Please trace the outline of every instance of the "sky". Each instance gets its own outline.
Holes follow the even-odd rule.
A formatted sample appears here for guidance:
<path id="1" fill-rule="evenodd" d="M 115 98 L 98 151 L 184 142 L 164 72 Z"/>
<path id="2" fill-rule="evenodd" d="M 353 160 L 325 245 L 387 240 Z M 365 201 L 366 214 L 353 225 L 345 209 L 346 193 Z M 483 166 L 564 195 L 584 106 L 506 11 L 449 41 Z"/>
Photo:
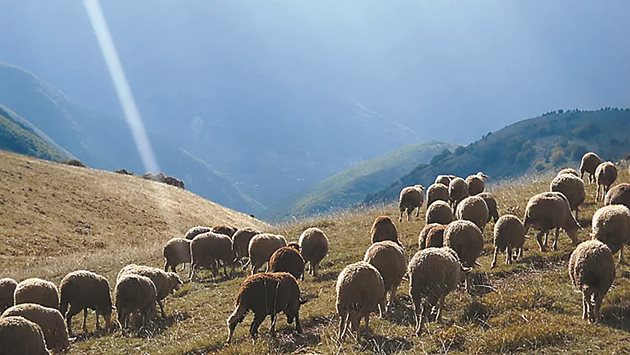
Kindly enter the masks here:
<path id="1" fill-rule="evenodd" d="M 299 105 L 306 99 L 326 105 L 329 99 L 365 108 L 414 132 L 418 140 L 436 139 L 465 144 L 503 126 L 559 108 L 593 109 L 607 106 L 630 107 L 630 28 L 627 24 L 630 3 L 623 1 L 582 1 L 328 1 L 226 1 L 108 0 L 101 4 L 139 106 L 150 117 L 184 111 L 187 124 L 196 113 L 210 122 L 218 111 L 210 106 L 241 105 L 265 112 L 266 106 Z M 80 0 L 44 1 L 26 0 L 18 2 L 1 0 L 0 22 L 11 31 L 0 31 L 0 59 L 23 67 L 53 84 L 80 103 L 106 112 L 121 113 L 110 79 Z M 248 114 L 230 113 L 229 120 L 251 120 Z M 290 119 L 301 119 L 291 112 Z M 279 115 L 275 109 L 267 114 Z"/>

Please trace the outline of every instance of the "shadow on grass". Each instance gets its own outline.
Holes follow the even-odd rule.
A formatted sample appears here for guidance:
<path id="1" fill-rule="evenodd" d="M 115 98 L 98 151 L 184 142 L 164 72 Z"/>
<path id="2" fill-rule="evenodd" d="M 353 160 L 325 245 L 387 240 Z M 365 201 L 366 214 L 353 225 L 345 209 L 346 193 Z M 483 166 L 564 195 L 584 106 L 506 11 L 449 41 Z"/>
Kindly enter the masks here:
<path id="1" fill-rule="evenodd" d="M 126 336 L 142 338 L 151 338 L 159 335 L 174 324 L 185 320 L 191 317 L 188 312 L 182 312 L 176 311 L 166 315 L 166 318 L 161 318 L 159 315 L 145 326 L 140 326 L 140 321 L 134 316 L 131 320 L 131 329 L 126 330 Z"/>
<path id="2" fill-rule="evenodd" d="M 602 319 L 602 323 L 614 328 L 623 330 L 630 331 L 630 294 L 617 301 L 613 304 L 608 306 L 602 307 L 601 314 Z"/>
<path id="3" fill-rule="evenodd" d="M 336 280 L 339 274 L 339 272 L 333 271 L 327 271 L 323 273 L 320 272 L 317 277 L 313 278 L 315 282 L 324 282 L 329 281 Z M 305 280 L 307 276 L 308 277 L 312 278 L 312 276 L 308 275 L 309 276 L 305 275 Z"/>
<path id="4" fill-rule="evenodd" d="M 491 309 L 486 305 L 475 300 L 472 300 L 465 308 L 463 313 L 461 317 L 461 321 L 467 323 L 472 323 L 477 324 L 485 328 L 489 328 L 489 325 L 487 321 L 490 317 L 491 313 Z"/>
<path id="5" fill-rule="evenodd" d="M 406 338 L 400 336 L 396 337 L 384 337 L 386 336 L 372 334 L 371 330 L 364 328 L 363 333 L 362 349 L 368 350 L 373 353 L 380 354 L 393 354 L 413 349 L 413 342 Z"/>
<path id="6" fill-rule="evenodd" d="M 487 294 L 491 292 L 495 291 L 491 281 L 490 282 L 489 274 L 485 272 L 472 272 L 468 275 L 470 286 L 468 290 L 468 293 L 473 296 L 479 296 Z"/>
<path id="7" fill-rule="evenodd" d="M 412 302 L 411 298 L 407 295 L 401 296 L 396 297 L 391 312 L 385 315 L 385 319 L 393 323 L 398 325 L 409 326 L 415 326 L 415 316 L 413 307 L 411 306 Z"/>

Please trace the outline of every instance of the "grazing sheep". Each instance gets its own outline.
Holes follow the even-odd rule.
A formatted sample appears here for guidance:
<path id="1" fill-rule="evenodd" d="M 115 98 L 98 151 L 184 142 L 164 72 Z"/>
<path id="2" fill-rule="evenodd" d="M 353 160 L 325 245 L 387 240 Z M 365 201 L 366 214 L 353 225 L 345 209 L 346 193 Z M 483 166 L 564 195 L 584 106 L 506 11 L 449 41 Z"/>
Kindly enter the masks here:
<path id="1" fill-rule="evenodd" d="M 41 355 L 49 355 L 50 353 L 46 347 L 43 332 L 39 325 L 22 317 L 9 316 L 11 317 L 0 317 L 0 350 L 2 354 Z"/>
<path id="2" fill-rule="evenodd" d="M 615 279 L 615 267 L 612 252 L 605 244 L 598 240 L 589 240 L 580 243 L 572 253 L 569 262 L 569 273 L 573 286 L 581 291 L 583 296 L 583 307 L 582 318 L 591 322 L 595 322 L 598 320 L 600 307 L 603 299 Z"/>
<path id="3" fill-rule="evenodd" d="M 428 187 L 427 194 L 427 206 L 430 206 L 434 202 L 439 200 L 449 202 L 448 186 L 440 183 L 435 183 Z"/>
<path id="4" fill-rule="evenodd" d="M 234 273 L 235 261 L 235 255 L 233 250 L 232 241 L 230 237 L 224 234 L 220 234 L 212 232 L 208 232 L 196 236 L 192 241 L 190 246 L 191 260 L 191 269 L 189 275 L 189 280 L 194 280 L 194 276 L 200 268 L 210 268 L 215 278 L 219 273 L 220 262 L 223 262 L 223 272 L 226 277 L 228 276 L 226 267 L 231 265 L 231 272 Z"/>
<path id="5" fill-rule="evenodd" d="M 191 240 L 196 236 L 200 234 L 210 232 L 212 231 L 212 227 L 202 226 L 197 226 L 190 228 L 185 234 L 184 238 L 190 240 Z"/>
<path id="6" fill-rule="evenodd" d="M 494 196 L 489 192 L 483 192 L 476 195 L 477 196 L 482 198 L 486 204 L 488 208 L 489 214 L 489 218 L 487 222 L 491 221 L 489 220 L 494 220 L 495 223 L 499 218 L 497 203 L 497 202 Z"/>
<path id="7" fill-rule="evenodd" d="M 547 239 L 546 235 L 551 229 L 555 228 L 555 239 L 553 243 L 553 249 L 557 251 L 557 245 L 559 230 L 561 228 L 566 232 L 574 245 L 578 245 L 577 231 L 581 228 L 571 213 L 569 203 L 565 196 L 559 192 L 544 192 L 531 197 L 527 205 L 524 219 L 525 233 L 527 234 L 530 228 L 534 228 L 540 230 L 536 238 L 542 252 L 546 250 Z M 542 237 L 544 233 L 545 237 L 544 244 Z"/>
<path id="8" fill-rule="evenodd" d="M 129 264 L 121 269 L 117 276 L 117 282 L 123 277 L 130 274 L 142 276 L 149 278 L 156 288 L 156 296 L 155 300 L 159 306 L 162 318 L 166 317 L 162 300 L 166 298 L 167 296 L 180 289 L 183 282 L 175 272 L 165 272 L 159 268 L 133 264 Z"/>
<path id="9" fill-rule="evenodd" d="M 584 179 L 584 173 L 589 173 L 589 180 L 592 184 L 594 181 L 595 172 L 597 168 L 602 161 L 596 154 L 592 152 L 588 152 L 583 156 L 581 160 L 580 171 L 580 178 Z"/>
<path id="10" fill-rule="evenodd" d="M 435 180 L 434 184 L 441 184 L 446 186 L 447 188 L 454 177 L 453 175 L 438 175 Z"/>
<path id="11" fill-rule="evenodd" d="M 630 208 L 630 183 L 620 183 L 609 190 L 605 197 L 604 202 L 605 205 L 611 205 L 618 204 L 626 206 L 628 208 Z"/>
<path id="12" fill-rule="evenodd" d="M 0 313 L 6 309 L 14 305 L 14 292 L 17 285 L 16 281 L 10 278 L 4 278 L 0 280 Z"/>
<path id="13" fill-rule="evenodd" d="M 248 246 L 251 239 L 256 235 L 262 233 L 256 229 L 250 228 L 241 228 L 236 231 L 232 237 L 233 250 L 235 254 L 237 261 L 241 261 L 245 257 L 249 257 L 248 250 Z"/>
<path id="14" fill-rule="evenodd" d="M 446 226 L 442 224 L 436 223 L 432 223 L 426 225 L 421 231 L 419 235 L 418 241 L 419 249 L 424 249 L 430 247 L 439 247 L 443 246 L 443 237 Z"/>
<path id="15" fill-rule="evenodd" d="M 20 282 L 16 287 L 14 293 L 14 305 L 25 303 L 35 303 L 47 307 L 57 309 L 59 308 L 59 293 L 55 284 L 49 281 L 37 278 L 30 278 Z"/>
<path id="16" fill-rule="evenodd" d="M 51 350 L 60 351 L 67 349 L 70 345 L 68 333 L 64 320 L 60 312 L 56 309 L 45 307 L 37 304 L 27 303 L 14 306 L 4 311 L 1 317 L 19 316 L 37 324 L 42 330 L 47 348 Z"/>
<path id="17" fill-rule="evenodd" d="M 398 240 L 398 232 L 396 227 L 392 220 L 387 216 L 378 216 L 375 220 L 371 228 L 371 239 L 372 243 L 386 240 L 390 240 L 400 244 Z"/>
<path id="18" fill-rule="evenodd" d="M 397 290 L 406 272 L 406 256 L 403 248 L 399 245 L 391 241 L 383 241 L 372 244 L 367 250 L 363 260 L 375 267 L 383 278 L 384 288 L 387 295 L 387 306 L 386 311 L 389 312 L 393 305 Z"/>
<path id="19" fill-rule="evenodd" d="M 303 258 L 299 251 L 293 246 L 286 246 L 278 249 L 271 255 L 269 262 L 269 268 L 271 272 L 288 272 L 297 279 L 302 279 L 303 281 L 304 275 L 305 263 Z"/>
<path id="20" fill-rule="evenodd" d="M 457 177 L 452 179 L 449 185 L 449 198 L 450 204 L 452 209 L 455 210 L 460 201 L 469 196 L 468 189 L 468 184 L 461 178 Z"/>
<path id="21" fill-rule="evenodd" d="M 191 262 L 191 254 L 190 250 L 191 240 L 184 238 L 172 238 L 164 245 L 163 250 L 163 255 L 165 259 L 164 271 L 166 272 L 170 268 L 172 272 L 176 272 L 177 265 L 189 263 Z"/>
<path id="22" fill-rule="evenodd" d="M 299 237 L 299 246 L 304 259 L 309 265 L 309 273 L 313 276 L 317 276 L 320 262 L 326 257 L 329 249 L 329 241 L 327 237 L 321 229 L 313 227 L 305 230 Z"/>
<path id="23" fill-rule="evenodd" d="M 366 327 L 369 327 L 369 315 L 379 309 L 381 318 L 385 309 L 385 291 L 383 279 L 380 273 L 375 267 L 364 261 L 360 261 L 347 266 L 342 270 L 337 279 L 336 286 L 337 297 L 336 302 L 336 307 L 340 318 L 338 340 L 341 341 L 344 339 L 348 326 L 356 332 L 357 343 L 360 343 L 360 323 L 361 319 L 365 319 Z"/>
<path id="24" fill-rule="evenodd" d="M 157 290 L 155 285 L 150 278 L 143 276 L 129 273 L 124 275 L 117 279 L 117 283 L 115 287 L 115 300 L 119 323 L 124 332 L 128 325 L 129 316 L 135 312 L 140 313 L 142 320 L 142 325 L 145 326 L 147 321 L 150 321 L 154 313 L 157 294 Z"/>
<path id="25" fill-rule="evenodd" d="M 623 250 L 624 244 L 630 244 L 630 210 L 626 207 L 622 205 L 609 205 L 598 209 L 594 214 L 592 220 L 592 231 L 591 235 L 592 239 L 596 239 L 606 244 L 610 249 L 613 254 L 620 250 L 619 263 L 623 263 Z"/>
<path id="26" fill-rule="evenodd" d="M 579 207 L 584 201 L 586 196 L 585 191 L 584 183 L 582 179 L 576 176 L 569 174 L 562 174 L 555 177 L 550 184 L 550 191 L 562 193 L 567 199 L 571 209 L 575 211 L 575 218 L 578 219 Z"/>
<path id="27" fill-rule="evenodd" d="M 482 172 L 478 172 L 477 174 L 468 176 L 465 181 L 468 186 L 468 195 L 473 196 L 478 194 L 484 191 L 485 187 L 485 181 L 489 177 Z"/>
<path id="28" fill-rule="evenodd" d="M 469 269 L 463 268 L 455 251 L 449 247 L 435 248 L 431 247 L 418 251 L 412 258 L 408 266 L 408 274 L 410 278 L 410 295 L 413 301 L 416 324 L 415 334 L 419 336 L 421 332 L 425 319 L 428 318 L 429 312 L 435 313 L 435 317 L 439 322 L 445 298 L 451 291 L 455 290 L 460 283 L 465 279 L 465 274 Z"/>
<path id="29" fill-rule="evenodd" d="M 572 175 L 576 177 L 580 177 L 580 173 L 576 170 L 572 168 L 565 168 L 561 170 L 560 170 L 557 175 L 558 176 L 565 174 L 567 174 Z"/>
<path id="30" fill-rule="evenodd" d="M 424 202 L 424 187 L 421 185 L 415 185 L 413 186 L 406 187 L 401 190 L 399 198 L 399 206 L 400 214 L 399 221 L 402 222 L 402 217 L 404 212 L 407 211 L 407 220 L 410 221 L 410 216 L 416 208 L 416 217 L 418 217 L 421 208 Z"/>
<path id="31" fill-rule="evenodd" d="M 491 264 L 491 268 L 495 268 L 497 261 L 497 256 L 498 252 L 506 251 L 506 264 L 511 264 L 512 260 L 516 260 L 522 256 L 523 245 L 525 240 L 525 229 L 523 224 L 519 218 L 513 215 L 508 214 L 499 218 L 494 227 L 494 243 L 495 247 L 493 260 Z M 513 254 L 513 249 L 517 253 Z"/>
<path id="32" fill-rule="evenodd" d="M 457 220 L 450 223 L 446 228 L 444 232 L 444 246 L 450 247 L 452 249 L 456 252 L 462 264 L 466 267 L 474 267 L 479 256 L 483 248 L 483 239 L 481 230 L 473 222 L 466 220 Z"/>
<path id="33" fill-rule="evenodd" d="M 486 224 L 489 220 L 489 211 L 487 206 L 483 198 L 476 196 L 469 196 L 461 201 L 458 205 L 456 211 L 456 218 L 459 219 L 468 220 L 474 223 L 483 231 Z"/>
<path id="34" fill-rule="evenodd" d="M 453 212 L 449 204 L 443 201 L 435 201 L 428 207 L 425 218 L 425 223 L 428 224 L 434 223 L 447 224 L 454 220 Z"/>
<path id="35" fill-rule="evenodd" d="M 605 195 L 608 191 L 611 185 L 616 181 L 618 172 L 617 173 L 617 168 L 613 163 L 609 162 L 602 162 L 597 168 L 595 172 L 595 176 L 597 187 L 596 196 L 596 200 L 599 201 L 601 196 L 602 201 Z"/>
<path id="36" fill-rule="evenodd" d="M 228 226 L 226 225 L 220 225 L 216 226 L 213 226 L 210 231 L 214 233 L 227 235 L 227 236 L 231 237 L 236 233 L 237 229 L 238 228 Z"/>
<path id="37" fill-rule="evenodd" d="M 243 282 L 236 298 L 236 307 L 232 314 L 227 318 L 228 332 L 227 344 L 231 342 L 234 331 L 238 323 L 242 322 L 246 314 L 251 310 L 254 314 L 254 319 L 250 327 L 250 334 L 254 340 L 257 338 L 258 328 L 269 314 L 271 317 L 271 327 L 270 331 L 273 337 L 275 333 L 275 326 L 278 313 L 282 312 L 287 316 L 287 320 L 290 325 L 295 319 L 296 331 L 301 334 L 302 332 L 299 316 L 300 305 L 304 303 L 300 298 L 300 291 L 296 280 L 291 274 L 283 272 L 277 273 L 262 273 L 251 275 Z"/>
<path id="38" fill-rule="evenodd" d="M 60 284 L 60 293 L 61 297 L 60 306 L 61 313 L 65 316 L 68 331 L 71 335 L 73 334 L 71 326 L 72 317 L 83 310 L 83 332 L 88 333 L 86 323 L 88 309 L 92 309 L 96 311 L 96 329 L 99 329 L 99 316 L 103 316 L 106 325 L 106 329 L 110 329 L 111 317 L 113 307 L 110 292 L 110 286 L 108 281 L 105 277 L 89 271 L 79 270 L 67 274 L 62 280 Z"/>
<path id="39" fill-rule="evenodd" d="M 268 262 L 271 256 L 278 249 L 287 245 L 286 240 L 284 236 L 266 233 L 262 233 L 253 237 L 250 241 L 248 248 L 248 252 L 250 256 L 249 262 L 252 268 L 251 275 L 255 274 L 258 269 L 266 262 Z M 267 269 L 269 269 L 268 265 Z"/>

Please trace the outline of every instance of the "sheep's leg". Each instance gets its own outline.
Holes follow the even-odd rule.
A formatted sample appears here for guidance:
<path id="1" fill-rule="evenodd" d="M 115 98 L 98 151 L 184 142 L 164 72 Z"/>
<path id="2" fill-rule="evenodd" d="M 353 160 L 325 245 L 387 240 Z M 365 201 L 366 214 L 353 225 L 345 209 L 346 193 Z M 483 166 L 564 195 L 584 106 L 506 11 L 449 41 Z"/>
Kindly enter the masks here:
<path id="1" fill-rule="evenodd" d="M 576 221 L 579 221 L 578 217 L 579 213 L 579 206 L 576 206 L 575 211 L 575 217 Z"/>
<path id="2" fill-rule="evenodd" d="M 494 254 L 492 262 L 490 267 L 491 269 L 495 267 L 497 262 L 497 256 L 500 248 L 496 247 L 494 249 Z"/>
<path id="3" fill-rule="evenodd" d="M 402 222 L 403 212 L 404 214 L 404 209 L 401 209 L 399 216 L 399 222 Z"/>
<path id="4" fill-rule="evenodd" d="M 603 300 L 603 294 L 600 292 L 594 292 L 593 298 L 594 300 L 594 306 L 592 312 L 592 322 L 596 323 L 597 322 L 599 321 L 599 317 L 601 305 Z"/>
<path id="5" fill-rule="evenodd" d="M 166 317 L 166 316 L 163 305 L 162 300 L 157 300 L 157 302 L 159 306 L 161 312 L 161 316 L 164 320 Z"/>
<path id="6" fill-rule="evenodd" d="M 512 252 L 513 252 L 511 247 L 509 246 L 507 247 L 506 258 L 506 264 L 511 264 L 512 262 Z"/>
<path id="7" fill-rule="evenodd" d="M 69 334 L 71 336 L 73 335 L 71 325 L 71 321 L 73 316 L 77 314 L 81 311 L 81 309 L 77 309 L 72 306 L 72 304 L 70 304 L 70 306 L 67 311 L 65 315 L 66 322 Z"/>
<path id="8" fill-rule="evenodd" d="M 296 330 L 298 333 L 302 333 L 303 332 L 300 321 L 299 316 L 299 308 L 298 311 L 296 313 L 295 318 L 296 326 Z"/>
<path id="9" fill-rule="evenodd" d="M 620 250 L 620 252 L 618 264 L 621 265 L 625 265 L 624 257 L 623 254 L 624 246 L 622 243 Z"/>
<path id="10" fill-rule="evenodd" d="M 358 314 L 354 313 L 353 313 L 350 318 L 351 327 L 356 331 L 356 335 L 357 343 L 360 343 L 360 336 L 361 332 L 360 331 L 360 318 Z"/>
<path id="11" fill-rule="evenodd" d="M 411 221 L 411 215 L 413 212 L 413 210 L 411 209 L 407 209 L 407 221 Z"/>
<path id="12" fill-rule="evenodd" d="M 83 329 L 84 333 L 87 333 L 88 331 L 86 323 L 87 319 L 87 308 L 84 308 L 83 311 Z"/>
<path id="13" fill-rule="evenodd" d="M 541 252 L 545 252 L 546 248 L 544 244 L 543 243 L 542 235 L 545 233 L 545 230 L 540 230 L 538 234 L 536 235 L 536 239 L 539 245 L 540 249 Z"/>
<path id="14" fill-rule="evenodd" d="M 425 320 L 427 316 L 427 314 L 426 314 L 429 309 L 428 305 L 424 302 L 423 303 L 421 307 L 420 314 L 420 316 L 416 315 L 417 324 L 416 333 L 415 331 L 416 336 L 420 336 L 423 325 Z"/>
<path id="15" fill-rule="evenodd" d="M 339 326 L 338 341 L 341 342 L 345 336 L 346 330 L 347 330 L 348 320 L 348 314 L 342 311 L 339 312 L 340 319 Z"/>
<path id="16" fill-rule="evenodd" d="M 277 317 L 277 314 L 272 314 L 271 317 L 271 322 L 270 333 L 272 337 L 275 337 L 275 329 Z"/>
<path id="17" fill-rule="evenodd" d="M 194 279 L 196 267 L 196 264 L 191 264 L 191 266 L 189 274 L 189 281 L 191 281 L 191 283 Z"/>
<path id="18" fill-rule="evenodd" d="M 254 313 L 254 319 L 250 327 L 250 334 L 254 340 L 255 338 L 256 340 L 258 333 L 258 329 L 260 325 L 264 320 L 266 316 L 267 315 L 262 315 Z"/>
<path id="19" fill-rule="evenodd" d="M 588 288 L 584 290 L 583 291 L 583 311 L 582 318 L 585 320 L 590 320 L 591 310 L 592 307 L 591 304 L 592 291 Z"/>
<path id="20" fill-rule="evenodd" d="M 168 270 L 169 264 L 168 260 L 166 260 L 164 266 L 164 271 L 167 272 Z"/>
<path id="21" fill-rule="evenodd" d="M 558 250 L 558 243 L 559 229 L 561 228 L 557 227 L 555 231 L 555 237 L 554 241 L 552 245 L 552 247 L 554 251 Z"/>
<path id="22" fill-rule="evenodd" d="M 444 305 L 445 297 L 444 295 L 443 297 L 439 299 L 437 306 L 436 315 L 435 320 L 436 318 L 436 322 L 441 322 L 441 311 Z"/>

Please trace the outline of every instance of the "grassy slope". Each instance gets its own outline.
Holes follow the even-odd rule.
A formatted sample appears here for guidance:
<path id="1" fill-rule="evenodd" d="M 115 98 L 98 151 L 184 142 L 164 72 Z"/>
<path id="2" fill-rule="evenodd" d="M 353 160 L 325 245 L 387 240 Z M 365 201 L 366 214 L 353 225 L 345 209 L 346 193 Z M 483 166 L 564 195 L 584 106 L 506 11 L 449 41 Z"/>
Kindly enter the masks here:
<path id="1" fill-rule="evenodd" d="M 382 156 L 359 163 L 322 181 L 307 191 L 294 197 L 277 207 L 267 214 L 274 219 L 281 220 L 291 216 L 306 216 L 327 213 L 336 210 L 347 208 L 363 201 L 368 193 L 372 191 L 379 191 L 387 186 L 393 180 L 409 172 L 420 163 L 425 163 L 445 149 L 453 150 L 456 145 L 433 141 L 406 146 Z"/>
<path id="2" fill-rule="evenodd" d="M 63 161 L 73 158 L 72 155 L 65 151 L 49 138 L 27 121 L 1 106 L 0 107 L 0 149 L 14 152 L 48 160 L 59 161 Z"/>
<path id="3" fill-rule="evenodd" d="M 399 288 L 394 314 L 385 320 L 373 318 L 366 340 L 359 346 L 349 337 L 341 347 L 334 341 L 337 328 L 334 283 L 337 275 L 344 266 L 361 258 L 369 245 L 369 228 L 374 218 L 382 213 L 396 218 L 396 209 L 392 204 L 384 209 L 364 210 L 277 227 L 276 231 L 294 240 L 305 227 L 318 226 L 328 234 L 331 242 L 331 253 L 323 262 L 321 278 L 315 280 L 309 276 L 300 284 L 302 292 L 310 301 L 303 306 L 301 314 L 305 333 L 297 336 L 281 316 L 278 323 L 278 336 L 274 341 L 267 335 L 269 319 L 260 329 L 262 335 L 255 344 L 246 334 L 252 318 L 250 313 L 237 329 L 234 345 L 224 346 L 226 331 L 225 320 L 232 310 L 235 295 L 245 275 L 232 279 L 186 284 L 180 291 L 165 300 L 169 319 L 157 323 L 150 334 L 139 337 L 123 337 L 119 331 L 112 335 L 94 334 L 73 344 L 70 353 L 140 353 L 163 354 L 196 353 L 255 354 L 289 352 L 312 353 L 439 353 L 447 351 L 466 353 L 518 352 L 526 353 L 579 352 L 591 351 L 610 353 L 626 350 L 630 325 L 630 266 L 620 266 L 614 286 L 604 300 L 602 311 L 605 320 L 599 325 L 590 325 L 581 320 L 581 296 L 572 289 L 565 266 L 572 249 L 567 237 L 561 232 L 559 251 L 540 254 L 532 237 L 527 240 L 523 260 L 507 267 L 501 260 L 495 270 L 489 270 L 492 248 L 490 241 L 491 222 L 485 230 L 486 245 L 474 277 L 486 292 L 470 295 L 458 290 L 447 297 L 441 324 L 430 323 L 421 338 L 413 337 L 413 318 L 406 281 Z M 210 211 L 190 207 L 191 200 L 205 206 L 210 205 L 185 192 L 138 182 L 129 178 L 2 155 L 2 177 L 12 179 L 0 192 L 2 275 L 20 279 L 37 275 L 59 282 L 63 273 L 86 266 L 103 273 L 113 280 L 120 266 L 128 262 L 141 262 L 159 266 L 162 262 L 159 246 L 172 233 L 181 233 L 188 225 L 214 222 Z M 548 189 L 549 176 L 539 176 L 491 187 L 498 199 L 501 213 L 517 207 L 521 216 L 529 196 Z M 417 235 L 424 224 L 421 219 L 397 224 L 409 257 L 416 251 Z M 174 228 L 158 217 L 153 197 L 170 198 L 169 211 Z M 595 186 L 589 185 L 587 202 L 580 223 L 585 226 L 597 207 L 593 200 Z M 74 178 L 52 179 L 46 173 L 71 173 Z M 618 182 L 630 182 L 627 167 Z M 587 227 L 578 234 L 584 241 L 589 231 Z M 172 199 L 175 192 L 182 194 L 181 199 Z M 75 329 L 79 329 L 79 317 L 75 318 Z M 99 241 L 106 246 L 98 250 Z M 155 186 L 161 187 L 157 196 Z"/>

